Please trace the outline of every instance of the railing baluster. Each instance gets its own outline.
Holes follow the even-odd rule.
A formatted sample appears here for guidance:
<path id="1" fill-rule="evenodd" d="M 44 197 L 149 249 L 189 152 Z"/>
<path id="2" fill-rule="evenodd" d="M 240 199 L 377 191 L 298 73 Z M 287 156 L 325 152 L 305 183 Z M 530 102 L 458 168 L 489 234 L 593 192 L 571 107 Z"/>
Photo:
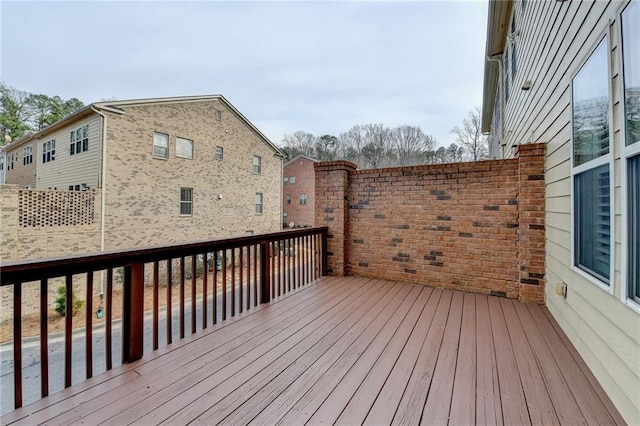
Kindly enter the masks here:
<path id="1" fill-rule="evenodd" d="M 196 297 L 197 291 L 196 287 L 197 273 L 196 255 L 195 254 L 191 256 L 192 263 L 191 261 L 191 324 L 191 334 L 196 334 L 196 304 L 197 302 Z"/>
<path id="2" fill-rule="evenodd" d="M 278 291 L 277 296 L 281 296 L 282 292 L 284 273 L 283 275 L 283 270 L 284 246 L 283 244 L 284 240 L 280 240 L 278 243 Z"/>
<path id="3" fill-rule="evenodd" d="M 217 305 L 218 296 L 217 291 L 218 271 L 217 269 L 219 252 L 214 250 L 213 259 L 213 290 L 212 288 L 213 295 L 212 297 L 213 301 L 212 308 L 213 324 L 217 324 L 217 312 L 218 314 Z"/>
<path id="4" fill-rule="evenodd" d="M 226 320 L 227 306 L 227 263 L 226 258 L 227 260 L 226 254 L 227 250 L 225 248 L 222 252 L 222 321 Z"/>
<path id="5" fill-rule="evenodd" d="M 258 305 L 258 282 L 257 278 L 258 272 L 257 273 L 258 258 L 259 254 L 257 248 L 258 246 L 254 244 L 253 246 L 254 254 L 253 258 L 254 262 L 253 266 L 254 266 L 253 272 L 254 276 L 254 307 Z"/>
<path id="6" fill-rule="evenodd" d="M 288 261 L 289 265 L 288 269 L 289 277 L 288 287 L 288 291 L 291 291 L 294 287 L 294 270 L 293 255 L 294 251 L 293 244 L 293 240 L 291 237 L 288 241 L 289 246 L 287 256 L 288 254 Z"/>
<path id="7" fill-rule="evenodd" d="M 172 293 L 173 275 L 172 260 L 170 257 L 167 261 L 167 289 L 166 312 L 166 317 L 167 343 L 168 345 L 172 343 Z"/>
<path id="8" fill-rule="evenodd" d="M 66 289 L 65 306 L 65 341 L 64 345 L 65 351 L 65 388 L 70 387 L 72 383 L 72 335 L 73 331 L 72 327 L 73 311 L 73 302 L 72 298 L 73 290 L 73 279 L 72 275 L 66 275 L 65 280 Z"/>
<path id="9" fill-rule="evenodd" d="M 207 293 L 208 293 L 207 289 L 208 285 L 208 273 L 209 275 L 208 266 L 208 254 L 206 251 L 203 255 L 203 280 L 202 303 L 202 328 L 205 329 L 207 328 L 207 318 L 208 314 L 207 310 L 208 300 Z"/>
<path id="10" fill-rule="evenodd" d="M 22 315 L 22 282 L 16 282 L 14 285 L 14 292 L 13 309 L 14 313 L 13 324 L 13 345 L 14 367 L 14 407 L 19 408 L 23 406 L 22 395 Z"/>
<path id="11" fill-rule="evenodd" d="M 269 260 L 270 268 L 270 279 L 271 287 L 270 291 L 271 295 L 275 296 L 275 280 L 274 276 L 275 268 L 275 242 L 268 242 L 270 249 L 270 256 Z"/>
<path id="12" fill-rule="evenodd" d="M 48 396 L 49 392 L 48 357 L 48 285 L 48 279 L 44 278 L 40 280 L 40 343 L 41 375 L 41 396 L 43 397 Z"/>
<path id="13" fill-rule="evenodd" d="M 129 363 L 137 360 L 141 358 L 143 354 L 144 342 L 144 264 L 140 262 L 135 262 L 130 265 L 125 266 L 124 271 L 123 306 L 122 329 L 123 342 L 122 349 L 122 363 Z"/>
<path id="14" fill-rule="evenodd" d="M 269 267 L 269 242 L 262 242 L 260 246 L 261 284 L 261 303 L 268 303 L 270 300 L 270 287 L 269 278 L 270 274 Z"/>
<path id="15" fill-rule="evenodd" d="M 180 339 L 184 338 L 185 332 L 185 315 L 184 311 L 185 297 L 185 257 L 181 255 L 180 260 L 180 285 L 179 292 L 180 296 L 179 309 L 180 316 L 179 320 L 180 328 Z"/>
<path id="16" fill-rule="evenodd" d="M 249 310 L 251 306 L 251 246 L 246 246 L 247 260 L 247 282 L 246 309 Z"/>
<path id="17" fill-rule="evenodd" d="M 113 268 L 107 268 L 106 311 L 105 329 L 106 363 L 106 370 L 111 370 L 113 366 L 112 357 L 112 332 L 113 310 Z"/>
<path id="18" fill-rule="evenodd" d="M 235 316 L 236 300 L 236 273 L 235 255 L 236 249 L 232 247 L 231 252 L 231 317 Z"/>
<path id="19" fill-rule="evenodd" d="M 157 350 L 159 342 L 159 262 L 154 260 L 153 265 L 153 350 Z"/>
<path id="20" fill-rule="evenodd" d="M 88 272 L 86 280 L 87 285 L 86 292 L 85 331 L 85 344 L 86 378 L 91 378 L 93 375 L 93 334 L 92 336 L 93 327 L 92 323 L 93 319 L 93 272 Z"/>
<path id="21" fill-rule="evenodd" d="M 243 249 L 241 246 L 239 249 L 239 303 L 239 307 L 238 312 L 241 313 L 243 312 L 243 288 L 244 284 L 243 279 L 243 270 L 244 266 L 243 261 L 244 260 L 243 253 Z"/>

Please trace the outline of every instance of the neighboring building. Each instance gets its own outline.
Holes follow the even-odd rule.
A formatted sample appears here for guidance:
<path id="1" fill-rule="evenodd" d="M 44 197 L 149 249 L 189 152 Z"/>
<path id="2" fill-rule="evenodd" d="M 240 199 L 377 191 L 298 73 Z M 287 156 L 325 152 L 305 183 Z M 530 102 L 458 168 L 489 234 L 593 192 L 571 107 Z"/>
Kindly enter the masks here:
<path id="1" fill-rule="evenodd" d="M 490 1 L 486 51 L 482 127 L 490 136 L 492 156 L 499 158 L 511 157 L 518 144 L 541 141 L 546 143 L 546 258 L 546 305 L 628 423 L 640 424 L 640 25 L 640 1 Z M 561 294 L 566 284 L 566 298 Z"/>
<path id="2" fill-rule="evenodd" d="M 282 155 L 278 148 L 221 95 L 100 102 L 92 104 L 40 131 L 17 140 L 6 147 L 6 183 L 41 190 L 97 190 L 95 213 L 100 215 L 100 246 L 102 250 L 183 242 L 279 230 L 281 222 L 282 176 Z M 51 247 L 47 256 L 61 254 L 58 247 Z"/>
<path id="3" fill-rule="evenodd" d="M 314 164 L 318 161 L 303 155 L 299 155 L 285 164 L 283 168 L 283 227 L 298 227 L 313 226 L 315 218 L 315 177 Z"/>

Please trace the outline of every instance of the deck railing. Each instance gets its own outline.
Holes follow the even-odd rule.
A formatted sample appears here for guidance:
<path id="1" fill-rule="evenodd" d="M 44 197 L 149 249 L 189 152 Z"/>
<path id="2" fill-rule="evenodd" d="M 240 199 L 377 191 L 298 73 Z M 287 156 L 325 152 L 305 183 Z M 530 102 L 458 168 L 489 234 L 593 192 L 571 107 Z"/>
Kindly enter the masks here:
<path id="1" fill-rule="evenodd" d="M 326 273 L 326 226 L 202 242 L 123 250 L 31 261 L 5 263 L 0 268 L 0 287 L 13 287 L 13 381 L 14 407 L 19 409 L 23 404 L 23 287 L 34 282 L 39 283 L 40 307 L 40 396 L 49 395 L 49 288 L 58 279 L 64 287 L 64 387 L 72 385 L 74 285 L 85 288 L 84 325 L 84 354 L 86 379 L 94 374 L 94 291 L 100 286 L 100 305 L 95 315 L 104 317 L 105 371 L 114 367 L 113 354 L 120 352 L 123 364 L 142 358 L 145 346 L 145 321 L 148 329 L 146 346 L 156 351 L 161 343 L 171 344 L 175 337 L 185 338 L 186 320 L 190 318 L 190 333 L 196 334 L 200 317 L 202 329 L 277 297 L 310 282 Z M 116 318 L 114 306 L 114 286 L 122 286 L 122 318 Z M 121 325 L 122 346 L 114 345 L 113 328 Z M 145 291 L 152 294 L 152 306 L 145 308 Z M 165 287 L 164 304 L 160 305 L 161 287 Z M 175 286 L 179 293 L 177 301 L 173 293 Z M 160 333 L 161 328 L 165 328 L 166 336 Z M 7 390 L 3 382 L 3 393 Z"/>

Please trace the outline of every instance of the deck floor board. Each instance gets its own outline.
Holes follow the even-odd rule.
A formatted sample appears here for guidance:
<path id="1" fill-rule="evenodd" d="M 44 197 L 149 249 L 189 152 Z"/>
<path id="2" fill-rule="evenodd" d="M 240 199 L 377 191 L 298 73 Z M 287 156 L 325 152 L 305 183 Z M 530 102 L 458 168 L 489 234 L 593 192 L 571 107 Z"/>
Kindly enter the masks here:
<path id="1" fill-rule="evenodd" d="M 546 308 L 488 296 L 358 277 L 326 277 L 161 349 L 132 364 L 123 365 L 3 416 L 1 424 L 189 424 L 313 424 L 328 423 L 351 424 L 555 424 L 559 423 L 624 424 L 621 417 Z"/>

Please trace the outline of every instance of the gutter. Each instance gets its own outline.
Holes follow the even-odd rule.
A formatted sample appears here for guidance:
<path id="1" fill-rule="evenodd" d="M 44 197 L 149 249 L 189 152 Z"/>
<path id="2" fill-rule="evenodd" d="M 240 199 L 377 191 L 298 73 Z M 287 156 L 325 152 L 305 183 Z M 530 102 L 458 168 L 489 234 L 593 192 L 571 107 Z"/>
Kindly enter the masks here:
<path id="1" fill-rule="evenodd" d="M 500 142 L 502 153 L 502 158 L 504 158 L 504 130 L 504 120 L 505 114 L 504 107 L 505 105 L 503 75 L 502 53 L 486 57 L 487 62 L 492 62 L 497 63 L 498 67 L 498 86 L 497 90 L 499 90 L 500 96 L 499 103 L 500 101 L 500 127 L 499 132 Z"/>

